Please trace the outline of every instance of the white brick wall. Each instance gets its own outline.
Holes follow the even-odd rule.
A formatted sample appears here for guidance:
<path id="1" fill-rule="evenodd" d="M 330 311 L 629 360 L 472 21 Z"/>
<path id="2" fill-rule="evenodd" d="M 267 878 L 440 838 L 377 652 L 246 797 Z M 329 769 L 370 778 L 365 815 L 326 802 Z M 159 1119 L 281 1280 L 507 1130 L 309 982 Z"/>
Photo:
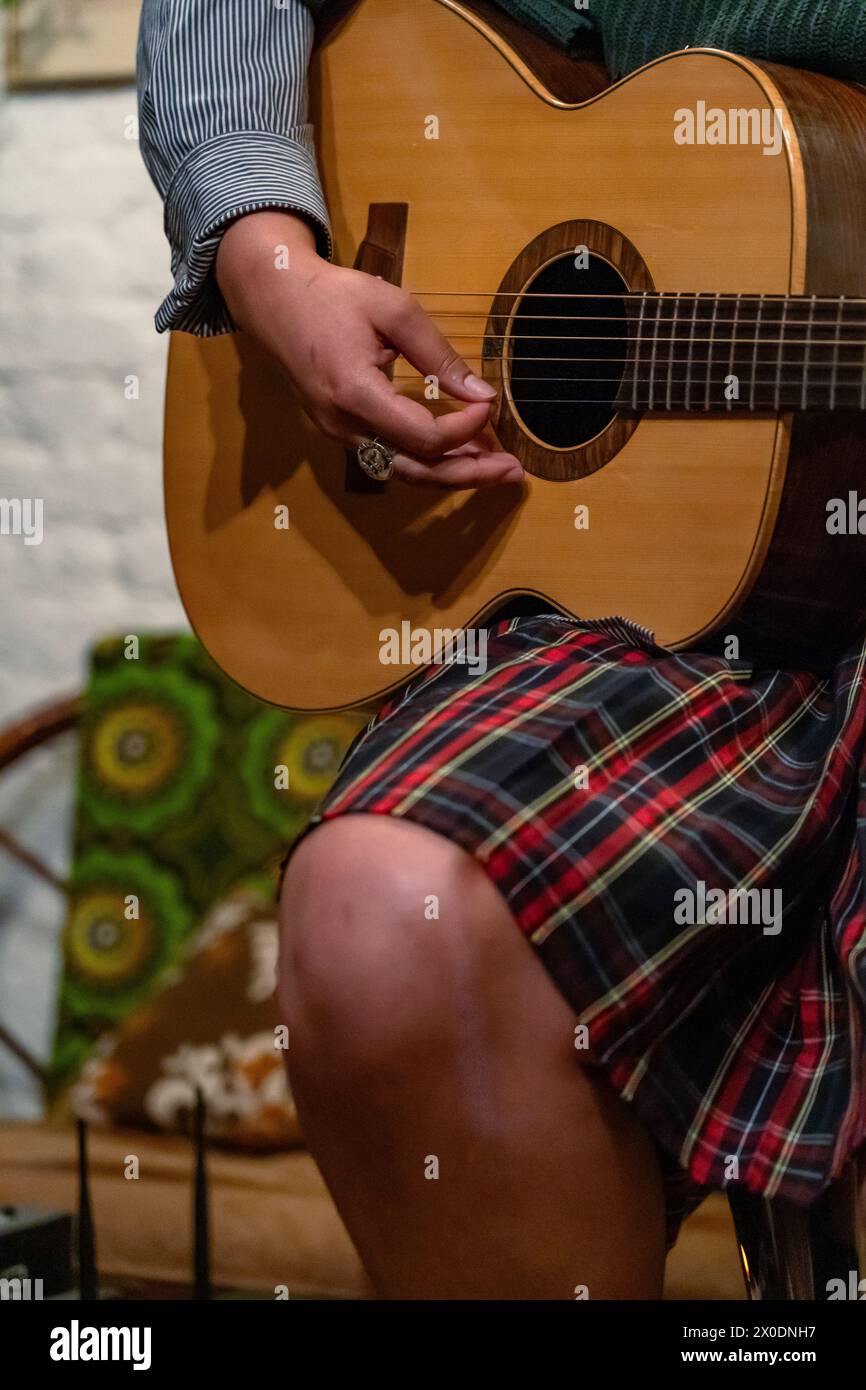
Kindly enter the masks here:
<path id="1" fill-rule="evenodd" d="M 166 342 L 152 328 L 152 313 L 170 281 L 159 201 L 141 162 L 136 142 L 124 137 L 124 123 L 136 111 L 133 89 L 0 96 L 0 497 L 44 498 L 44 541 L 29 547 L 18 537 L 0 535 L 0 723 L 82 683 L 87 649 L 98 636 L 115 631 L 171 630 L 186 626 L 171 576 L 162 516 L 160 447 Z M 42 1055 L 50 1039 L 61 903 L 48 889 L 35 889 L 0 856 L 0 1018 Z M 22 839 L 48 848 L 53 863 L 63 869 L 69 836 L 72 747 L 0 781 L 0 823 L 14 827 Z M 39 1097 L 0 1048 L 0 1112 L 34 1113 Z M 140 400 L 126 401 L 123 382 L 128 373 L 140 378 Z"/>
<path id="2" fill-rule="evenodd" d="M 168 282 L 167 249 L 162 236 L 160 203 L 142 165 L 136 141 L 124 138 L 124 120 L 136 110 L 132 88 L 105 92 L 7 95 L 0 108 L 0 176 L 5 208 L 0 229 L 0 496 L 43 496 L 45 536 L 41 546 L 25 546 L 20 538 L 0 536 L 3 614 L 0 624 L 0 719 L 81 682 L 83 654 L 96 635 L 112 630 L 174 627 L 184 622 L 171 577 L 162 519 L 160 441 L 166 343 L 152 329 L 152 313 Z M 124 399 L 124 378 L 133 373 L 140 379 L 140 400 Z"/>

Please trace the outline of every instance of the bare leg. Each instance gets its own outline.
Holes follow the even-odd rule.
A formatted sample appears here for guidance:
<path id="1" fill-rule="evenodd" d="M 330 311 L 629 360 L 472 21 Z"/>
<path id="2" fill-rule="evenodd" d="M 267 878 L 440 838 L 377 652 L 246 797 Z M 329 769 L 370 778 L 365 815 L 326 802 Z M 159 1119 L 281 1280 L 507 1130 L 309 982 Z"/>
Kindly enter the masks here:
<path id="1" fill-rule="evenodd" d="M 664 1263 L 664 1219 L 661 1176 L 652 1141 L 626 1105 L 584 1067 L 574 1046 L 574 1015 L 519 930 L 504 900 L 478 864 L 462 850 L 421 826 L 382 816 L 352 815 L 326 823 L 310 835 L 291 859 L 284 889 L 279 1002 L 290 1031 L 289 1066 L 305 1136 L 378 1290 L 389 1298 L 572 1299 L 583 1285 L 591 1298 L 660 1298 Z"/>

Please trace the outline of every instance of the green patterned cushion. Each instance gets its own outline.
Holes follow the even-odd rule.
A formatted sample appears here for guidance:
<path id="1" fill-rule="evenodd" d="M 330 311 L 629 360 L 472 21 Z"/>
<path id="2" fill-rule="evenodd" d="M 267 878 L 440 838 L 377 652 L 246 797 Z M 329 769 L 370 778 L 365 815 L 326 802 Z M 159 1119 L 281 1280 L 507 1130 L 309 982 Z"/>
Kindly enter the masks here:
<path id="1" fill-rule="evenodd" d="M 348 743 L 370 717 L 370 710 L 320 715 L 293 714 L 257 701 L 222 675 L 192 635 L 142 637 L 138 643 L 119 638 L 104 641 L 94 650 L 82 721 L 71 897 L 64 935 L 64 958 L 50 1087 L 53 1092 L 76 1074 L 99 1036 L 147 999 L 168 967 L 176 965 L 189 938 L 213 903 L 239 887 L 272 896 L 279 862 L 332 781 Z"/>

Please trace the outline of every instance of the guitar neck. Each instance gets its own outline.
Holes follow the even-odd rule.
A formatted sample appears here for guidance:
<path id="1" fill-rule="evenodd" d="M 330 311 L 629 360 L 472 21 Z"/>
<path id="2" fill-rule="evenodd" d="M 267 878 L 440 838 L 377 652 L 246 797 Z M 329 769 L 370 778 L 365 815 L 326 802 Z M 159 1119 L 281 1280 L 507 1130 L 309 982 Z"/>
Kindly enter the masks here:
<path id="1" fill-rule="evenodd" d="M 839 297 L 668 293 L 630 294 L 626 301 L 630 351 L 617 403 L 623 408 L 654 411 L 744 411 L 748 412 L 866 410 L 866 299 Z"/>

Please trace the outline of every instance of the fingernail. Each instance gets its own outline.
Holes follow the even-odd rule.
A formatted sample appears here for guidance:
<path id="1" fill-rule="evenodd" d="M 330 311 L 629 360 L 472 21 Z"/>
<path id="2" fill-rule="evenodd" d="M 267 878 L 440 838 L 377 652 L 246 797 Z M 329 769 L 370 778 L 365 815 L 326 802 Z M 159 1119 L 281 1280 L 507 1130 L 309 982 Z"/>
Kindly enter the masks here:
<path id="1" fill-rule="evenodd" d="M 519 465 L 515 465 L 507 471 L 504 477 L 504 481 L 509 482 L 521 482 L 524 478 L 524 469 Z"/>
<path id="2" fill-rule="evenodd" d="M 474 374 L 471 373 L 465 377 L 463 384 L 465 389 L 479 398 L 489 400 L 496 396 L 497 393 L 494 387 L 489 383 L 484 381 Z"/>

